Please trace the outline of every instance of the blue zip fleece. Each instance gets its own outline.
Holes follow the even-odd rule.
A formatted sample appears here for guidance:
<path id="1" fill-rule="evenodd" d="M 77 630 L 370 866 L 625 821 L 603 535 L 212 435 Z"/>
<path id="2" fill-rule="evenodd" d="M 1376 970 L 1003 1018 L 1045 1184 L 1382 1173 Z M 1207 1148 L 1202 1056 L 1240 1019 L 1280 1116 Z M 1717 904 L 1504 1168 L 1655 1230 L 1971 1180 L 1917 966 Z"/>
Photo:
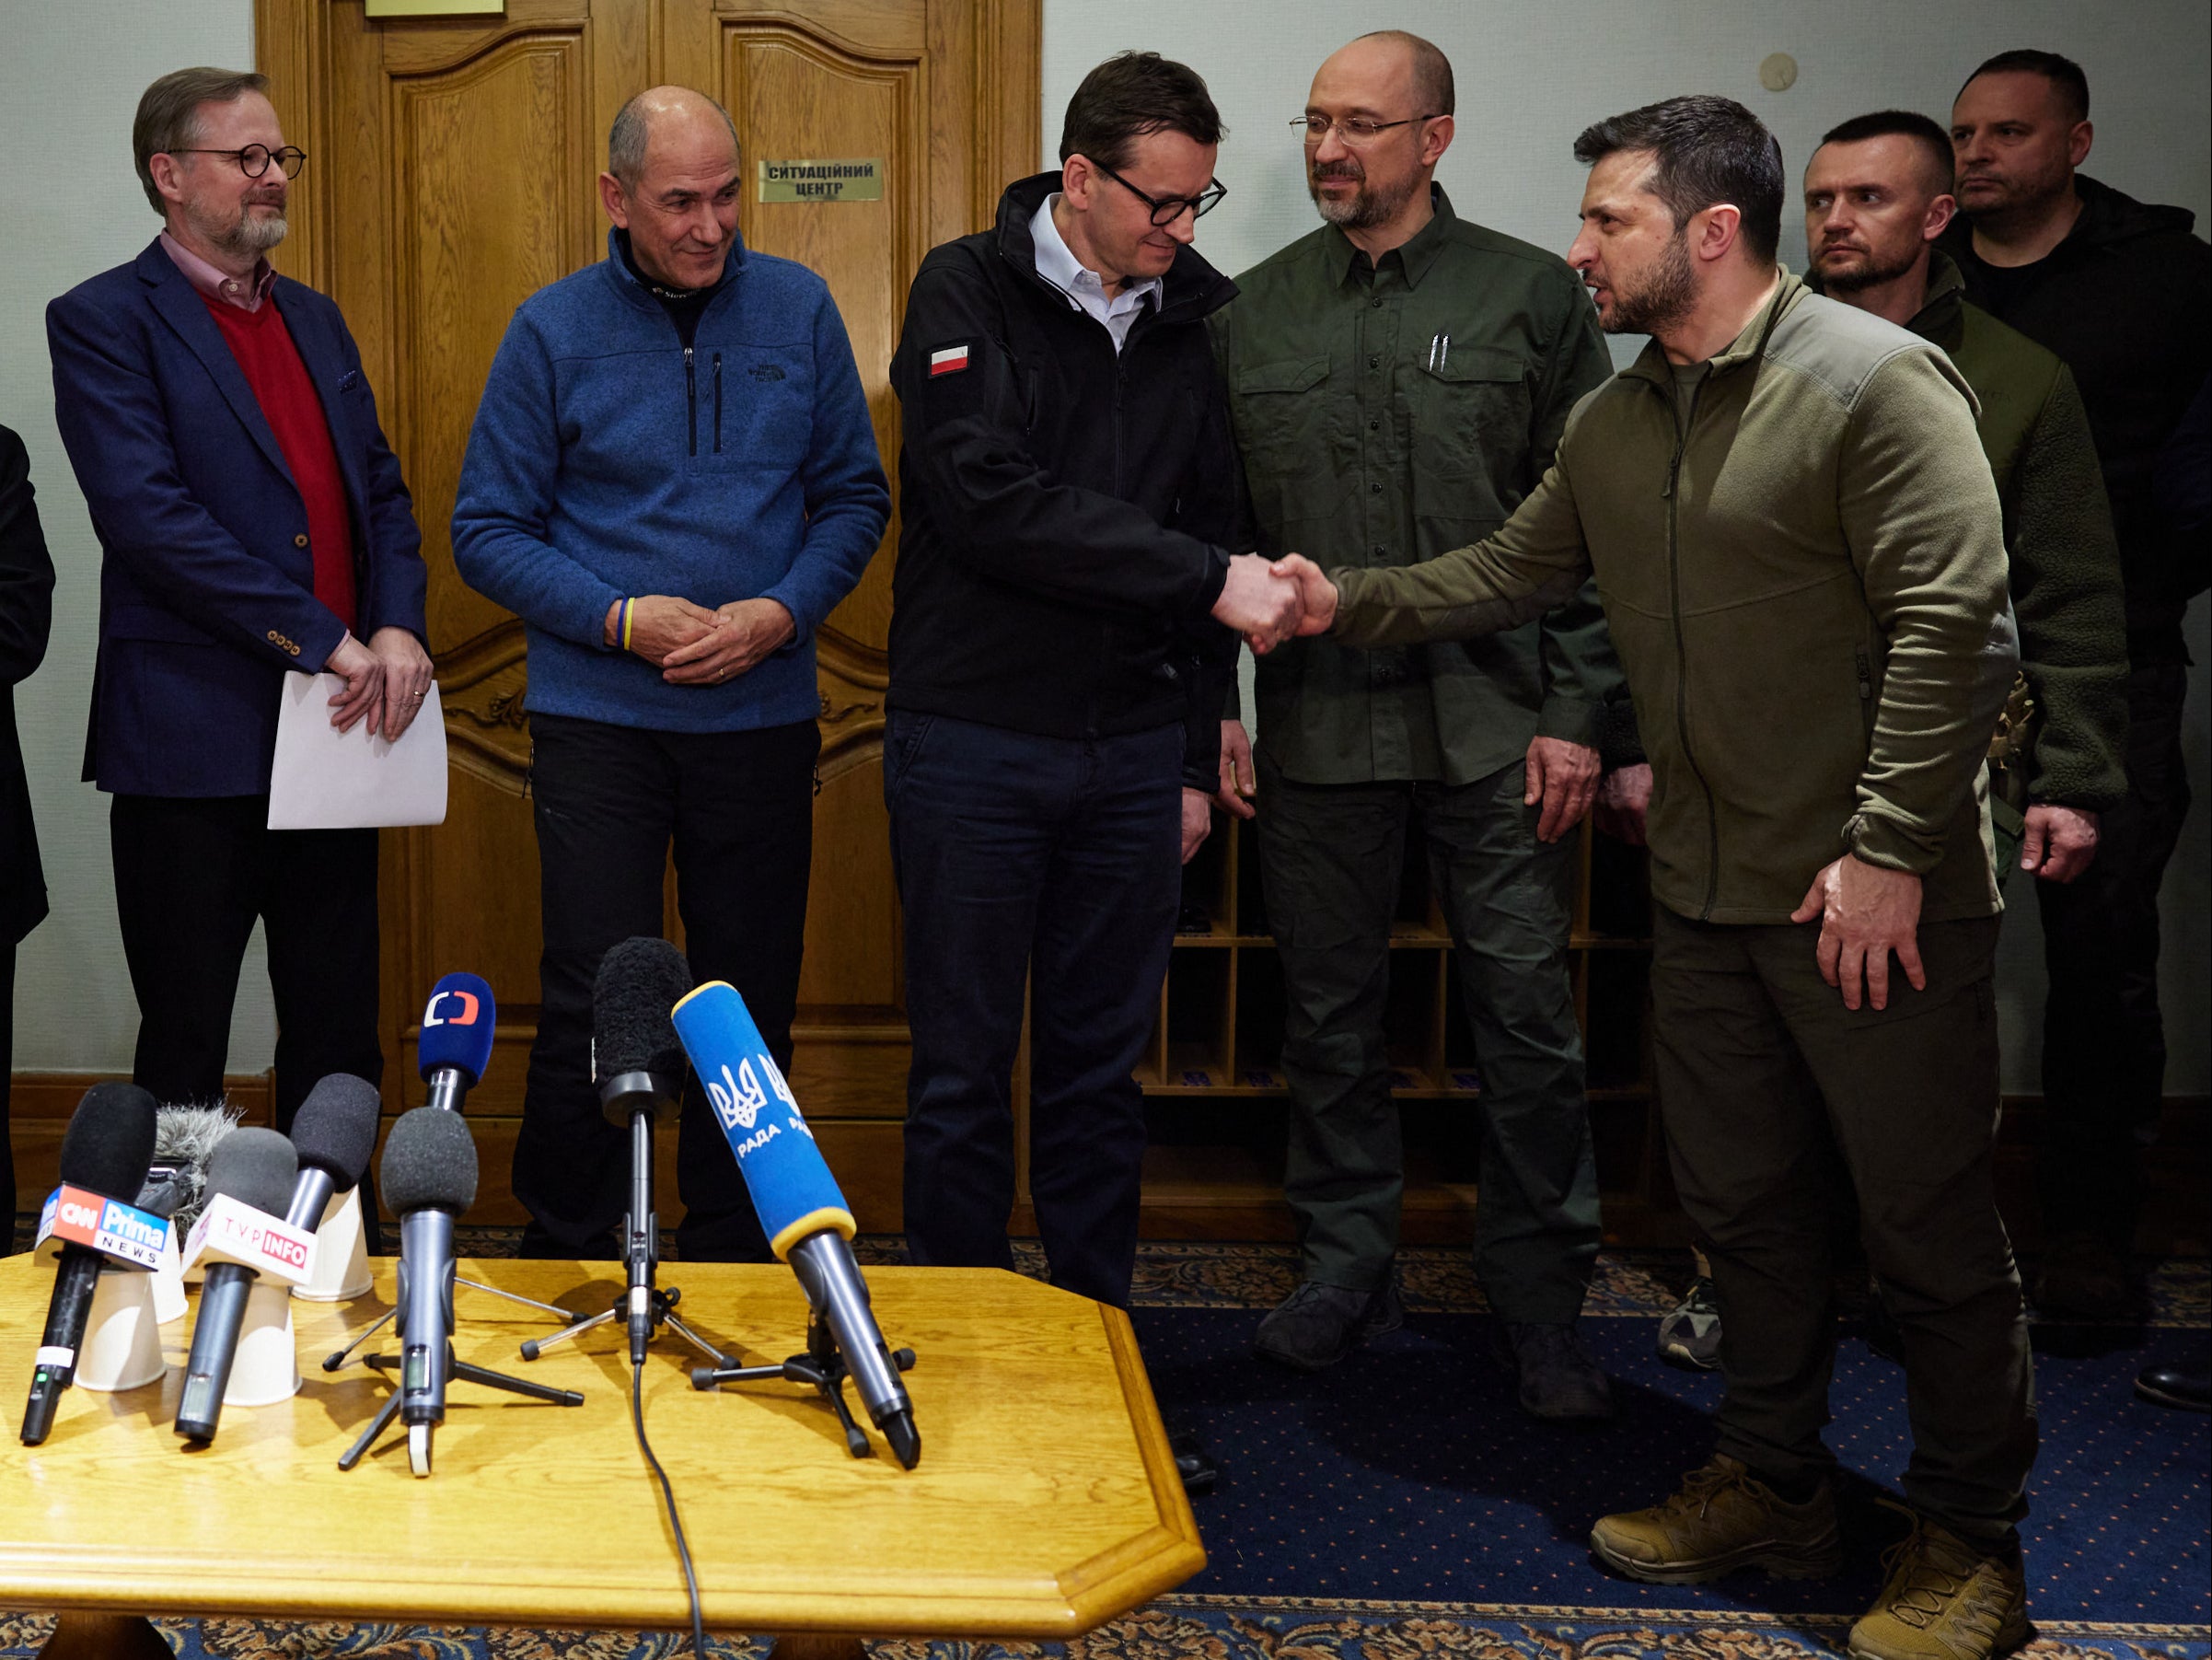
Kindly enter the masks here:
<path id="1" fill-rule="evenodd" d="M 469 436 L 452 521 L 454 560 L 464 581 L 525 620 L 528 655 L 527 709 L 632 727 L 694 732 L 749 729 L 809 720 L 818 713 L 813 633 L 859 579 L 883 532 L 890 505 L 868 412 L 842 321 L 822 279 L 801 265 L 733 246 L 724 282 L 706 306 L 689 352 L 659 301 L 626 268 L 610 234 L 608 259 L 535 293 L 515 313 L 495 358 Z M 798 627 L 793 644 L 724 685 L 671 686 L 653 665 L 602 643 L 607 612 L 620 598 L 677 595 L 709 608 L 761 596 L 783 603 Z"/>

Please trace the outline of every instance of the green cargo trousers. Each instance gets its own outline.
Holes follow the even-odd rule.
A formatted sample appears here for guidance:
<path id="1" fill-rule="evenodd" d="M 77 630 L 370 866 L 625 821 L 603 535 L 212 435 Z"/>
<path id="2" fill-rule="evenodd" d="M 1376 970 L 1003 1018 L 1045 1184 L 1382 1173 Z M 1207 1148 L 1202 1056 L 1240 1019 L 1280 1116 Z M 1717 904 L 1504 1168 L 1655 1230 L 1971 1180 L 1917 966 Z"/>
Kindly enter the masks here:
<path id="1" fill-rule="evenodd" d="M 1408 815 L 1420 811 L 1437 896 L 1453 939 L 1483 1090 L 1474 1266 L 1494 1309 L 1511 1321 L 1567 1322 L 1578 1317 L 1599 1245 L 1599 1207 L 1578 1029 L 1567 967 L 1574 840 L 1539 843 L 1520 762 L 1469 784 L 1404 784 L 1309 785 L 1287 780 L 1260 755 L 1257 832 L 1265 897 L 1287 987 L 1284 1066 L 1291 1099 L 1285 1196 L 1294 1214 L 1307 1279 L 1345 1289 L 1371 1290 L 1387 1276 L 1398 1239 L 1403 1176 L 1399 1118 L 1388 1086 L 1384 1041 L 1391 929 L 1401 885 Z"/>
<path id="2" fill-rule="evenodd" d="M 1831 1215 L 1848 1202 L 1836 1160 L 1856 1190 L 1864 1249 L 1901 1333 L 1913 1447 L 1902 1487 L 1914 1506 L 1966 1536 L 2009 1543 L 2037 1445 L 2028 1331 L 2020 1282 L 1995 1200 L 1992 1153 L 1999 1105 L 1993 963 L 1998 917 L 1923 923 L 1917 936 L 1928 984 L 1917 993 L 1893 963 L 1888 1009 L 1850 1011 L 1817 971 L 1815 925 L 1727 925 L 1696 923 L 1657 909 L 1651 985 L 1660 1102 L 1674 1179 L 1686 1213 L 1705 1236 L 1723 1316 L 1719 1449 L 1791 1487 L 1835 1467 L 1823 1440 L 1836 1345 Z"/>

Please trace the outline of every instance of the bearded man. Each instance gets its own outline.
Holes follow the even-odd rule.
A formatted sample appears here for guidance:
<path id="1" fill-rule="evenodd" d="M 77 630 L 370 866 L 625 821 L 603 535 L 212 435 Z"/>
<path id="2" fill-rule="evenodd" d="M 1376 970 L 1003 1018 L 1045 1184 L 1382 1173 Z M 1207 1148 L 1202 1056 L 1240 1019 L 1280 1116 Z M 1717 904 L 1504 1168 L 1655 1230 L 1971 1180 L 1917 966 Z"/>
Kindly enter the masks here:
<path id="1" fill-rule="evenodd" d="M 1234 717 L 1223 723 L 1222 805 L 1257 821 L 1261 865 L 1288 996 L 1284 1062 L 1291 1104 L 1286 1189 L 1303 1251 L 1303 1283 L 1259 1325 L 1257 1352 L 1297 1370 L 1325 1368 L 1401 1318 L 1393 1274 L 1403 1182 L 1399 1126 L 1384 1061 L 1390 937 L 1409 823 L 1419 818 L 1436 893 L 1453 934 L 1481 1077 L 1482 1144 L 1474 1263 L 1500 1320 L 1499 1356 L 1517 1375 L 1522 1406 L 1546 1419 L 1608 1415 L 1610 1388 L 1575 1330 L 1600 1233 L 1581 1043 L 1567 969 L 1574 831 L 1598 787 L 1600 717 L 1626 696 L 1603 619 L 1587 589 L 1537 621 L 1477 641 L 1368 649 L 1315 638 L 1267 656 L 1257 666 L 1257 752 Z M 1432 174 L 1454 134 L 1453 70 L 1433 43 L 1392 29 L 1358 38 L 1321 65 L 1295 129 L 1322 226 L 1238 278 L 1240 296 L 1212 320 L 1262 552 L 1302 550 L 1334 564 L 1386 569 L 1422 562 L 1497 528 L 1545 474 L 1574 402 L 1611 372 L 1592 308 L 1560 258 L 1458 218 Z"/>
<path id="2" fill-rule="evenodd" d="M 264 255 L 284 237 L 289 180 L 307 161 L 285 139 L 260 74 L 192 67 L 160 77 L 142 96 L 132 134 L 137 177 L 166 229 L 133 261 L 90 278 L 48 308 L 58 425 L 102 548 L 99 640 L 84 776 L 111 795 L 110 837 L 120 929 L 141 1013 L 133 1078 L 164 1102 L 219 1098 L 237 976 L 254 922 L 263 923 L 279 1032 L 274 1059 L 276 1125 L 285 1130 L 309 1088 L 330 1072 L 379 1078 L 376 835 L 372 830 L 269 830 L 266 805 L 283 678 L 289 669 L 341 676 L 331 724 L 397 738 L 412 721 L 430 685 L 420 533 L 353 341 L 332 300 L 272 273 Z"/>

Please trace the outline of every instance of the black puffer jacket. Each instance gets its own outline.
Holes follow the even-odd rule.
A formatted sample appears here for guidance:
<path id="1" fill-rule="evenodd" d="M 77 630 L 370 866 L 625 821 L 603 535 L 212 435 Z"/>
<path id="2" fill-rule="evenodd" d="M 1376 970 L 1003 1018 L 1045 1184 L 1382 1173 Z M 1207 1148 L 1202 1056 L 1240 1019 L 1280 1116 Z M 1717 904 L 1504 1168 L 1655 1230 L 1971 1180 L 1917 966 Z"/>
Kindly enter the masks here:
<path id="1" fill-rule="evenodd" d="M 1136 321 L 1118 357 L 1105 329 L 1037 273 L 1029 221 L 1060 180 L 1054 172 L 1016 182 L 1002 197 L 997 227 L 933 249 L 913 282 L 890 379 L 902 406 L 900 537 L 889 641 L 889 705 L 1055 737 L 1108 736 L 1187 724 L 1187 782 L 1213 789 L 1222 702 L 1235 664 L 1236 636 L 1210 620 L 1241 517 L 1241 473 L 1202 319 L 1233 297 L 1235 286 L 1186 246 L 1164 278 L 1164 306 Z"/>

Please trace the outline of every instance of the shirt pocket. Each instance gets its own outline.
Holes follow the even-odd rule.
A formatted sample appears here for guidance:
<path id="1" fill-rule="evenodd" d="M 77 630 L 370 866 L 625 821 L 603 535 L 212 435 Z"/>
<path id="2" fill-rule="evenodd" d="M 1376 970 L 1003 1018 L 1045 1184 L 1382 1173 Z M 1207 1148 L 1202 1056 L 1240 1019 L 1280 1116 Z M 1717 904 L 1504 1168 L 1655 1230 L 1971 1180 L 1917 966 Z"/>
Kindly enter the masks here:
<path id="1" fill-rule="evenodd" d="M 699 439 L 694 465 L 708 470 L 793 470 L 805 461 L 811 443 L 814 400 L 814 378 L 811 354 L 802 348 L 716 344 L 697 348 Z"/>
<path id="2" fill-rule="evenodd" d="M 1423 511 L 1444 511 L 1453 517 L 1498 514 L 1501 507 L 1492 481 L 1525 470 L 1533 407 L 1527 366 L 1519 354 L 1496 348 L 1456 348 L 1439 351 L 1436 364 L 1416 363 L 1407 389 L 1412 434 L 1411 453 L 1416 479 L 1458 485 L 1473 480 L 1477 494 L 1452 513 L 1449 499 Z"/>
<path id="3" fill-rule="evenodd" d="M 1234 386 L 1236 434 L 1247 476 L 1271 478 L 1328 470 L 1329 358 L 1323 355 L 1255 365 L 1238 371 Z"/>

